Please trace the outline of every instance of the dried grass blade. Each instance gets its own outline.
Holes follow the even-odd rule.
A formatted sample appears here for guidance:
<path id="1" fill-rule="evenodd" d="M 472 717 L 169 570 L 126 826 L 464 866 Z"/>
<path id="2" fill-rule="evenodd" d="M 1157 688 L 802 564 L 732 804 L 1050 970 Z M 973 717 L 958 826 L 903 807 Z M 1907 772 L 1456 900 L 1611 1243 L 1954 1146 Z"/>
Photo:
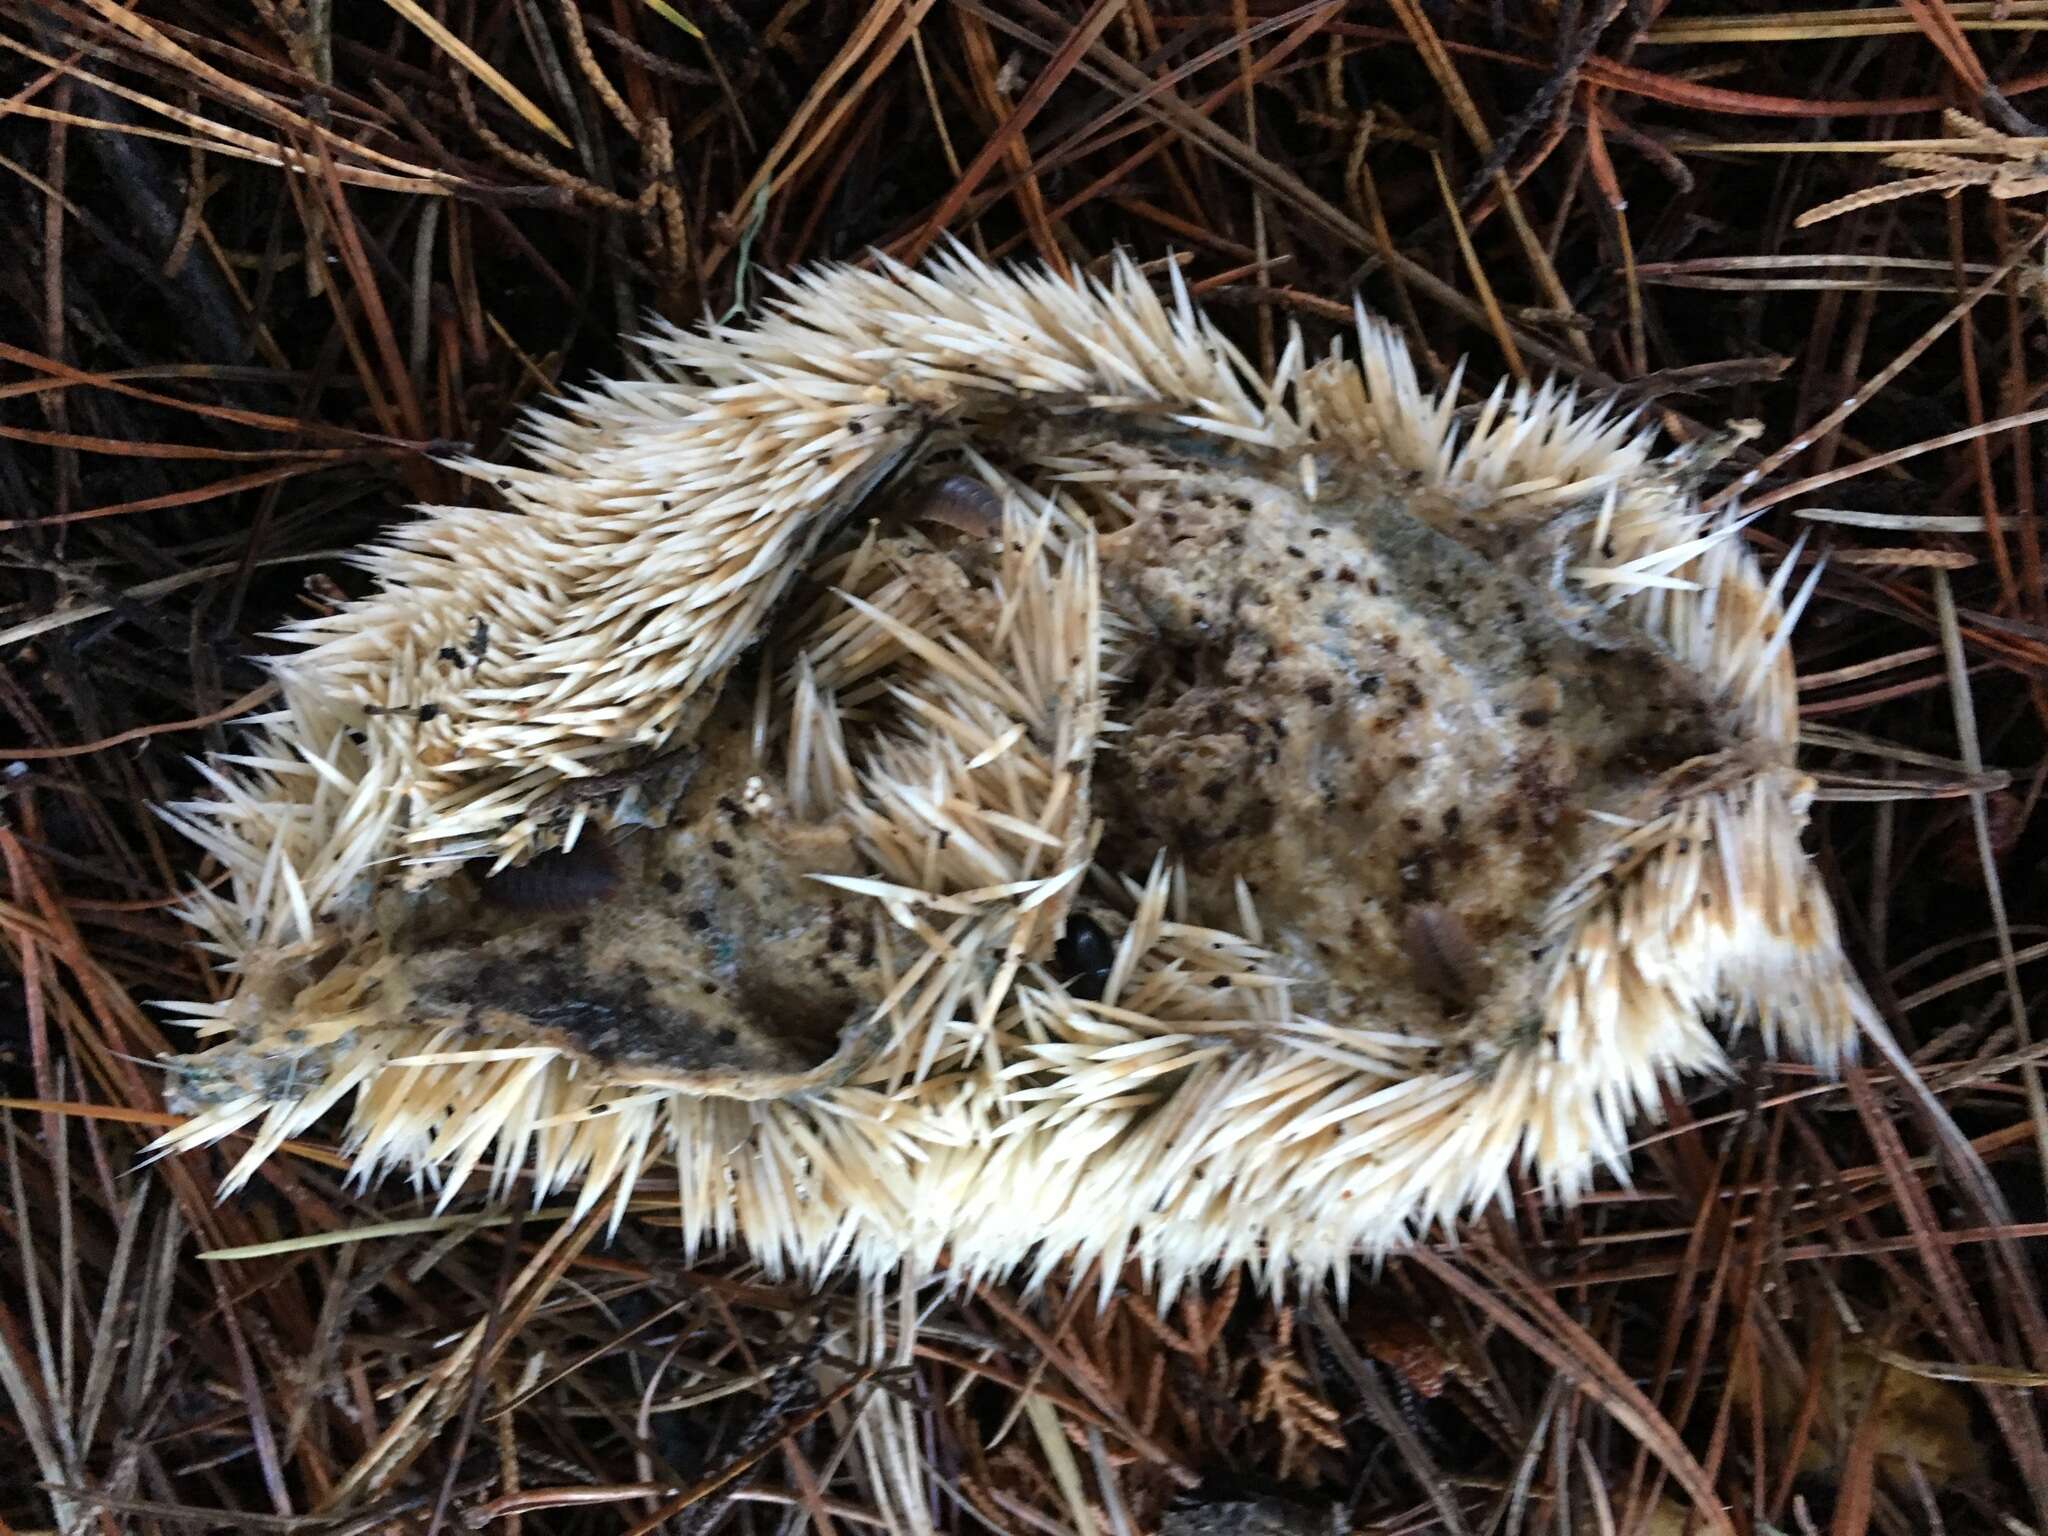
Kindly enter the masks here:
<path id="1" fill-rule="evenodd" d="M 287 1239 L 200 1252 L 196 1257 L 207 1262 L 241 1261 L 290 1255 L 320 1248 L 466 1228 L 475 1232 L 509 1224 L 518 1213 L 485 1214 L 453 1212 L 434 1216 L 400 1219 L 363 1226 L 310 1233 Z M 523 1219 L 536 1222 L 566 1219 L 575 1214 L 574 1206 L 558 1206 L 523 1212 Z M 628 1210 L 666 1209 L 670 1202 L 649 1200 L 630 1202 Z"/>
<path id="2" fill-rule="evenodd" d="M 90 1362 L 78 1417 L 80 1443 L 91 1445 L 113 1380 L 115 1360 L 123 1348 L 155 1352 L 161 1345 L 161 1317 L 134 1316 L 129 1323 L 140 1332 L 125 1340 L 119 1333 L 128 1274 L 153 1185 L 144 1184 L 137 1189 L 124 1212 L 118 1232 L 114 1255 L 105 1275 L 101 1309 L 91 1345 Z M 174 1206 L 163 1217 L 174 1227 L 179 1225 Z"/>
<path id="3" fill-rule="evenodd" d="M 2014 940 L 1992 840 L 1985 797 L 1981 791 L 1970 794 L 1971 818 L 1980 866 L 1995 928 L 2010 1025 L 2023 1051 L 2032 1044 L 2029 1013 L 2019 980 Z M 1966 658 L 1950 579 L 1946 571 L 1937 570 L 1933 577 L 1937 611 L 1962 762 L 1972 776 L 1983 774 L 1984 764 Z M 2030 1061 L 2022 1067 L 2022 1081 L 2043 1167 L 2048 1167 L 2048 1101 L 2038 1067 Z"/>
<path id="4" fill-rule="evenodd" d="M 1882 1362 L 1907 1373 L 1931 1380 L 1945 1381 L 2030 1389 L 2048 1387 L 2048 1372 L 1998 1366 L 1974 1365 L 1952 1362 L 1915 1359 L 1885 1348 L 1871 1347 L 1869 1353 Z"/>
<path id="5" fill-rule="evenodd" d="M 426 36 L 508 105 L 526 122 L 566 148 L 573 147 L 567 134 L 552 121 L 544 111 L 499 71 L 415 0 L 386 0 L 387 4 L 423 32 Z"/>
<path id="6" fill-rule="evenodd" d="M 1024 1407 L 1061 1495 L 1066 1499 L 1075 1530 L 1082 1536 L 1099 1536 L 1099 1528 L 1082 1484 L 1079 1469 L 1056 1411 L 1046 1399 L 1035 1393 L 1026 1393 Z"/>
<path id="7" fill-rule="evenodd" d="M 111 0 L 84 0 L 105 22 L 132 37 L 144 50 L 165 63 L 202 80 L 222 93 L 223 99 L 231 101 L 260 118 L 312 136 L 333 147 L 336 153 L 351 155 L 431 182 L 445 179 L 439 173 L 352 142 L 348 136 L 284 108 L 262 91 L 221 71 L 168 38 L 163 32 Z M 120 92 L 114 82 L 94 81 L 97 86 Z M 161 109 L 152 99 L 151 109 Z"/>
<path id="8" fill-rule="evenodd" d="M 648 8 L 693 38 L 703 42 L 705 34 L 665 0 L 643 0 Z"/>

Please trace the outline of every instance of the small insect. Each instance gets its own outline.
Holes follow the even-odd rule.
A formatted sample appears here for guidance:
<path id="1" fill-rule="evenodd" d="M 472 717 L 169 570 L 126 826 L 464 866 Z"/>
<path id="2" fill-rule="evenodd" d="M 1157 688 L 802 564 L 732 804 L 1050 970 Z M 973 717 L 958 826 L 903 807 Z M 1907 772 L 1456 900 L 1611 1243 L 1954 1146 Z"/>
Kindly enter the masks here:
<path id="1" fill-rule="evenodd" d="M 1449 909 L 1436 903 L 1412 907 L 1403 926 L 1403 941 L 1416 982 L 1457 1012 L 1471 1008 L 1485 989 L 1488 979 L 1485 964 L 1463 922 Z"/>
<path id="2" fill-rule="evenodd" d="M 914 513 L 918 520 L 938 523 L 972 536 L 983 537 L 1000 533 L 1003 520 L 1002 501 L 985 483 L 965 473 L 948 476 L 925 492 Z"/>
<path id="3" fill-rule="evenodd" d="M 1081 1001 L 1101 1001 L 1116 957 L 1115 945 L 1100 925 L 1086 914 L 1076 913 L 1069 918 L 1061 938 L 1056 942 L 1053 954 L 1054 968 L 1069 995 Z"/>
<path id="4" fill-rule="evenodd" d="M 318 615 L 327 616 L 339 611 L 347 604 L 348 596 L 344 589 L 329 576 L 323 573 L 315 573 L 305 581 L 300 601 Z"/>
<path id="5" fill-rule="evenodd" d="M 507 911 L 539 914 L 569 912 L 600 903 L 611 896 L 621 880 L 616 852 L 597 837 L 583 837 L 573 848 L 548 851 L 481 881 L 480 897 L 485 904 Z"/>
<path id="6" fill-rule="evenodd" d="M 679 797 L 693 779 L 698 748 L 692 743 L 686 742 L 631 766 L 611 772 L 567 781 L 556 796 L 564 804 L 601 800 L 662 775 L 670 776 L 665 788 L 669 795 Z"/>

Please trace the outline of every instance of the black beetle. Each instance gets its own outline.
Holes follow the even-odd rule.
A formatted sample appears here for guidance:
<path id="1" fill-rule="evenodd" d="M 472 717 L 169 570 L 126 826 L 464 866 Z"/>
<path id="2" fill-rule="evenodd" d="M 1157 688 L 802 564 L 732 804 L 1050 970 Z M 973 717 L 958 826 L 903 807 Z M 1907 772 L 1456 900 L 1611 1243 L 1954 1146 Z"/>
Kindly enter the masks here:
<path id="1" fill-rule="evenodd" d="M 1069 994 L 1079 1000 L 1093 1002 L 1102 999 L 1116 956 L 1116 946 L 1102 927 L 1093 918 L 1081 913 L 1073 913 L 1053 951 L 1054 970 Z"/>

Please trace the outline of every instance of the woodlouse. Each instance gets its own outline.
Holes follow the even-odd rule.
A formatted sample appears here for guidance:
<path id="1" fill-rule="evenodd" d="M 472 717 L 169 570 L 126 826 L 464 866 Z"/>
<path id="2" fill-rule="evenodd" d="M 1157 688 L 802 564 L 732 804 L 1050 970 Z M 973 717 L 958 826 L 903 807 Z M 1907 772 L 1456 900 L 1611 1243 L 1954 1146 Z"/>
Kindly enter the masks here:
<path id="1" fill-rule="evenodd" d="M 1003 520 L 1002 500 L 982 481 L 966 474 L 954 474 L 946 477 L 924 493 L 914 513 L 919 520 L 939 523 L 972 536 L 991 536 L 1000 532 Z"/>
<path id="2" fill-rule="evenodd" d="M 546 852 L 480 881 L 480 898 L 487 905 L 508 911 L 540 914 L 569 912 L 595 905 L 611 897 L 621 880 L 618 857 L 611 847 L 595 836 L 584 836 L 571 848 Z"/>
<path id="3" fill-rule="evenodd" d="M 1436 903 L 1411 907 L 1403 927 L 1403 941 L 1416 982 L 1455 1010 L 1468 1010 L 1484 991 L 1488 979 L 1485 965 L 1463 922 L 1447 908 Z"/>

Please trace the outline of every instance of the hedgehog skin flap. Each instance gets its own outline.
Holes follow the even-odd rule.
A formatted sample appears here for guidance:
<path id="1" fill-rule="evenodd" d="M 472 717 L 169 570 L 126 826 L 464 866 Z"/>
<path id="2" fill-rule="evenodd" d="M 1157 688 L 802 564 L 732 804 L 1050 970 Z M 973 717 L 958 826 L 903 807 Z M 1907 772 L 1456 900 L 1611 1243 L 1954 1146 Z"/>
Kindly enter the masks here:
<path id="1" fill-rule="evenodd" d="M 739 1243 L 774 1271 L 1046 1276 L 1065 1259 L 1100 1260 L 1105 1285 L 1132 1259 L 1168 1290 L 1209 1267 L 1251 1260 L 1273 1281 L 1323 1275 L 1506 1196 L 1517 1173 L 1562 1202 L 1625 1166 L 1627 1128 L 1676 1077 L 1724 1067 L 1716 1023 L 1833 1066 L 1867 1010 L 1799 838 L 1812 788 L 1796 765 L 1790 562 L 1766 584 L 1729 514 L 1701 511 L 1693 459 L 1655 456 L 1647 430 L 1552 387 L 1499 389 L 1474 412 L 1422 388 L 1399 338 L 1360 314 L 1356 355 L 1309 363 L 1298 335 L 1265 378 L 1176 289 L 1160 297 L 1124 262 L 1106 282 L 989 268 L 958 252 L 928 268 L 803 272 L 752 322 L 645 338 L 636 377 L 591 385 L 526 424 L 523 467 L 465 464 L 506 506 L 431 508 L 362 557 L 376 592 L 286 632 L 281 707 L 204 770 L 212 796 L 166 811 L 228 874 L 185 910 L 233 981 L 225 1002 L 191 1005 L 204 1048 L 175 1064 L 182 1124 L 159 1151 L 252 1134 L 228 1186 L 331 1110 L 345 1109 L 354 1170 L 500 1198 L 674 1199 L 687 1252 Z"/>

